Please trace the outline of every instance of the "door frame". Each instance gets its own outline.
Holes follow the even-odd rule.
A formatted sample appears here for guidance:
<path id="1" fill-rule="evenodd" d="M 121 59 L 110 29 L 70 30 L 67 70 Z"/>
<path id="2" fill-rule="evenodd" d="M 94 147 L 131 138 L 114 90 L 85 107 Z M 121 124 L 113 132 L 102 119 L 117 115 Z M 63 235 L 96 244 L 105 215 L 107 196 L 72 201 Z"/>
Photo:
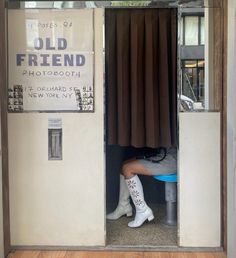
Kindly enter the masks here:
<path id="1" fill-rule="evenodd" d="M 9 198 L 9 185 L 8 162 L 8 134 L 7 111 L 7 86 L 6 88 L 7 82 L 7 54 L 6 48 L 7 50 L 6 29 L 6 17 L 7 15 L 5 7 L 5 1 L 1 0 L 0 3 L 0 59 L 2 60 L 2 64 L 0 71 L 0 91 L 1 123 L 1 144 L 2 154 L 1 152 L 2 158 L 2 190 L 3 212 L 3 226 L 4 248 L 4 252 L 5 258 L 11 249 L 10 232 L 10 221 Z"/>

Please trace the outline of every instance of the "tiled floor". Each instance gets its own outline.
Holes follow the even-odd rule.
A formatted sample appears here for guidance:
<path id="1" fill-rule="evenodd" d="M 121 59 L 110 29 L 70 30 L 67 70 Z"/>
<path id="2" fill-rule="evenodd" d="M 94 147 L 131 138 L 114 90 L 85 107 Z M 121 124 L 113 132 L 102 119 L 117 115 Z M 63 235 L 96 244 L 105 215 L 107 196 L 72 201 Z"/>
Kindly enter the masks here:
<path id="1" fill-rule="evenodd" d="M 128 222 L 132 220 L 132 218 L 123 217 L 118 220 L 114 221 L 107 221 L 107 245 L 138 246 L 177 246 L 177 227 L 169 226 L 164 225 L 160 220 L 164 217 L 165 211 L 165 205 L 149 205 L 153 210 L 155 218 L 154 221 L 149 222 L 144 224 L 142 227 L 133 229 L 127 226 Z"/>

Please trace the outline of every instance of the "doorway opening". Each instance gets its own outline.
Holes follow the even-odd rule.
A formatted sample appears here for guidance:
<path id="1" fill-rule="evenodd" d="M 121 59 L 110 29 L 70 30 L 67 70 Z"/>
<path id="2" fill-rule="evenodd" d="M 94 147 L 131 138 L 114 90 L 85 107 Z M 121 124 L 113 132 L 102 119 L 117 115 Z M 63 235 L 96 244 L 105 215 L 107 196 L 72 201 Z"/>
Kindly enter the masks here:
<path id="1" fill-rule="evenodd" d="M 115 210 L 119 199 L 120 176 L 122 165 L 125 161 L 139 157 L 148 156 L 157 152 L 158 147 L 177 147 L 177 32 L 177 9 L 173 8 L 163 9 L 105 9 L 105 35 L 106 87 L 106 200 L 107 214 Z M 163 221 L 166 214 L 165 183 L 156 180 L 151 176 L 138 175 L 143 186 L 145 201 L 153 211 L 155 219 L 149 223 L 145 223 L 140 227 L 134 229 L 129 227 L 128 223 L 134 219 L 124 216 L 115 220 L 107 220 L 106 228 L 107 238 L 107 245 L 118 246 L 177 246 L 177 225 L 166 225 Z"/>

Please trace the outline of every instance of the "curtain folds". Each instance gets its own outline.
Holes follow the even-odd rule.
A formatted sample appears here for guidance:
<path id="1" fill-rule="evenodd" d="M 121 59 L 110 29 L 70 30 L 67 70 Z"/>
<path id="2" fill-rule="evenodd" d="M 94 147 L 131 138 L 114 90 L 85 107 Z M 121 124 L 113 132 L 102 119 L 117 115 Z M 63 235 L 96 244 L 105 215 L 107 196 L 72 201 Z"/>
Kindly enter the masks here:
<path id="1" fill-rule="evenodd" d="M 176 104 L 177 94 L 176 90 L 177 80 L 176 72 L 177 62 L 177 15 L 175 9 L 107 9 L 105 19 L 106 29 L 105 33 L 106 61 L 107 112 L 108 144 L 117 144 L 121 146 L 148 147 L 172 146 L 176 145 Z"/>

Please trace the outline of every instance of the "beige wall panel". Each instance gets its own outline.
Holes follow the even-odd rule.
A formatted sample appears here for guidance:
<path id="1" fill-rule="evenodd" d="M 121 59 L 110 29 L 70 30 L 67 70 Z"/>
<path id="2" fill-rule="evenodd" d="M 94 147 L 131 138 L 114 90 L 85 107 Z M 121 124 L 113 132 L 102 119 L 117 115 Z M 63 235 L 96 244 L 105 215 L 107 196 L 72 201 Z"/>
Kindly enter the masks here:
<path id="1" fill-rule="evenodd" d="M 220 168 L 220 114 L 216 112 L 214 113 L 207 113 L 180 113 L 179 118 L 179 192 L 178 200 L 179 224 L 179 242 L 180 246 L 191 247 L 216 247 L 221 246 L 221 208 L 220 203 L 221 199 Z"/>
<path id="2" fill-rule="evenodd" d="M 95 14 L 95 113 L 37 113 L 9 114 L 9 164 L 10 186 L 10 201 L 11 233 L 12 245 L 25 245 L 100 246 L 105 244 L 105 228 L 104 153 L 103 82 L 102 30 L 103 11 L 98 9 Z M 48 118 L 61 118 L 63 135 L 63 161 L 48 161 Z"/>

